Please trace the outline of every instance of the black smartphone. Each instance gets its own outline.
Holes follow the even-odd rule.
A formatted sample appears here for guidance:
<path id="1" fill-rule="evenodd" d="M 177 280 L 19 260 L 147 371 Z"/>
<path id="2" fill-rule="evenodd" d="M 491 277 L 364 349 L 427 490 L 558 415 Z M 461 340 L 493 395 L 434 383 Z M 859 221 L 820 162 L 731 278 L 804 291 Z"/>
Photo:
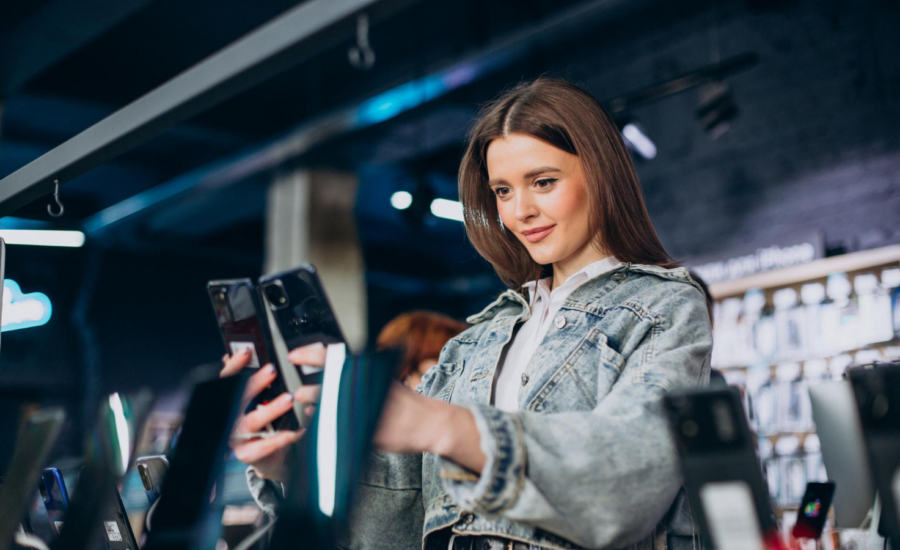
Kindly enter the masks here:
<path id="1" fill-rule="evenodd" d="M 797 519 L 792 531 L 793 537 L 816 540 L 820 538 L 830 509 L 835 490 L 835 482 L 811 482 L 807 484 L 806 490 L 798 511 Z"/>
<path id="2" fill-rule="evenodd" d="M 223 470 L 228 452 L 228 441 L 239 410 L 247 374 L 214 379 L 198 383 L 194 389 L 186 410 L 181 434 L 170 458 L 170 464 L 155 511 L 148 520 L 148 539 L 142 550 L 211 550 L 215 548 L 221 526 L 221 509 L 214 508 L 211 497 L 216 482 Z"/>
<path id="3" fill-rule="evenodd" d="M 262 295 L 274 317 L 275 323 L 289 350 L 315 343 L 331 344 L 346 342 L 314 266 L 306 264 L 297 268 L 259 278 L 259 285 Z M 302 384 L 321 384 L 322 376 L 321 369 L 307 369 L 303 367 L 299 368 Z"/>
<path id="4" fill-rule="evenodd" d="M 696 515 L 702 536 L 718 548 L 726 548 L 733 544 L 751 542 L 761 548 L 778 540 L 777 524 L 770 503 L 766 484 L 756 452 L 756 444 L 745 415 L 739 390 L 733 387 L 672 392 L 662 399 L 679 452 L 688 498 L 692 509 L 704 512 Z"/>
<path id="5" fill-rule="evenodd" d="M 254 370 L 271 362 L 276 367 L 278 375 L 274 382 L 250 403 L 249 410 L 273 400 L 285 392 L 295 390 L 299 383 L 292 383 L 293 373 L 299 371 L 291 365 L 286 366 L 291 370 L 286 372 L 278 360 L 276 350 L 269 327 L 268 317 L 255 286 L 250 279 L 210 281 L 207 286 L 226 351 L 231 356 L 249 348 L 251 356 L 249 368 Z M 303 414 L 298 405 L 294 414 L 285 414 L 273 424 L 273 428 L 280 430 L 298 430 L 301 423 L 298 415 Z"/>
<path id="6" fill-rule="evenodd" d="M 167 472 L 169 463 L 167 458 L 162 455 L 153 456 L 139 457 L 136 461 L 136 467 L 150 505 L 154 504 L 161 494 L 161 489 L 163 480 Z"/>
<path id="7" fill-rule="evenodd" d="M 66 485 L 63 477 L 60 471 L 56 468 L 47 468 L 42 471 L 39 489 L 40 494 L 45 508 L 47 512 L 52 532 L 58 536 L 62 528 L 69 505 L 69 497 Z"/>
<path id="8" fill-rule="evenodd" d="M 859 410 L 864 439 L 875 485 L 881 500 L 882 512 L 879 524 L 879 534 L 900 542 L 900 362 L 869 367 L 859 367 L 850 369 L 848 373 Z"/>

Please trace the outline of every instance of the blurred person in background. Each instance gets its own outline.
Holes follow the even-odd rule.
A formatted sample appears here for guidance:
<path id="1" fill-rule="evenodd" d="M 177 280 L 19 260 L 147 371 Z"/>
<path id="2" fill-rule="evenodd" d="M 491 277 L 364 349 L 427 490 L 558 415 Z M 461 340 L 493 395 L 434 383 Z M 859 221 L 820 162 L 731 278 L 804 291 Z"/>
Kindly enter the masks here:
<path id="1" fill-rule="evenodd" d="M 469 325 L 438 313 L 419 310 L 399 315 L 384 326 L 377 339 L 377 350 L 397 349 L 403 353 L 398 368 L 398 379 L 409 388 L 414 389 L 418 386 L 427 370 L 437 363 L 442 349 L 449 340 L 465 330 Z"/>
<path id="2" fill-rule="evenodd" d="M 398 383 L 390 391 L 373 443 L 376 450 L 359 483 L 354 516 L 338 543 L 353 550 L 411 550 L 665 548 L 676 550 L 697 547 L 698 533 L 685 497 L 677 453 L 660 401 L 673 388 L 706 386 L 709 378 L 712 337 L 706 299 L 701 287 L 666 253 L 651 223 L 633 162 L 613 119 L 588 92 L 566 81 L 543 78 L 510 89 L 483 109 L 471 132 L 458 177 L 466 233 L 477 251 L 490 262 L 508 289 L 479 313 L 466 319 L 473 326 L 450 340 L 415 392 Z M 303 434 L 289 432 L 272 437 L 236 443 L 235 456 L 249 465 L 248 480 L 255 499 L 269 513 L 277 516 L 282 482 L 290 476 L 284 461 L 287 448 Z M 244 415 L 236 430 L 253 433 L 291 409 L 293 399 L 314 405 L 320 388 L 310 385 Z M 322 344 L 293 349 L 290 358 L 297 365 L 324 365 L 326 352 Z M 252 376 L 247 386 L 258 393 L 275 374 L 264 369 Z M 226 363 L 222 375 L 238 373 L 248 362 L 238 355 Z"/>

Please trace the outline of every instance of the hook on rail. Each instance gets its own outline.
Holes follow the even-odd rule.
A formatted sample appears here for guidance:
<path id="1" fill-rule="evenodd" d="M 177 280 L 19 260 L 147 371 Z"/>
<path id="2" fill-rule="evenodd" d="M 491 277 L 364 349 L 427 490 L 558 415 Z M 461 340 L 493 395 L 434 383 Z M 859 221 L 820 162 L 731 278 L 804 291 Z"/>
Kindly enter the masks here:
<path id="1" fill-rule="evenodd" d="M 59 181 L 57 178 L 54 182 L 54 187 L 53 198 L 56 204 L 59 208 L 58 212 L 54 212 L 52 203 L 47 205 L 47 210 L 49 215 L 55 218 L 61 217 L 64 213 L 65 209 L 59 198 Z"/>

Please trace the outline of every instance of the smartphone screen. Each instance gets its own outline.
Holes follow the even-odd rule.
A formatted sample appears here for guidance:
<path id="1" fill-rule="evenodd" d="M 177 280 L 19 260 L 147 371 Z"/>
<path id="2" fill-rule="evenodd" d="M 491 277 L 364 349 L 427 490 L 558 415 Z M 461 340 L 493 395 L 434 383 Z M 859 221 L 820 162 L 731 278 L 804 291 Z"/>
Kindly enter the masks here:
<path id="1" fill-rule="evenodd" d="M 796 522 L 792 532 L 794 538 L 817 539 L 821 537 L 834 494 L 835 486 L 834 482 L 809 482 L 799 508 Z"/>
<path id="2" fill-rule="evenodd" d="M 295 269 L 261 278 L 259 282 L 262 294 L 275 319 L 276 324 L 288 348 L 292 349 L 315 343 L 329 344 L 346 342 L 315 268 L 308 264 Z M 320 384 L 322 379 L 321 370 L 314 371 L 301 369 L 301 377 L 303 384 Z"/>
<path id="3" fill-rule="evenodd" d="M 249 369 L 257 369 L 269 363 L 275 365 L 279 373 L 275 381 L 250 403 L 248 410 L 254 409 L 257 405 L 266 403 L 275 399 L 287 390 L 283 372 L 276 357 L 266 314 L 255 286 L 249 279 L 209 281 L 208 290 L 226 351 L 231 356 L 249 350 L 250 354 Z M 286 414 L 274 423 L 274 428 L 282 430 L 297 430 L 301 426 L 295 414 Z"/>

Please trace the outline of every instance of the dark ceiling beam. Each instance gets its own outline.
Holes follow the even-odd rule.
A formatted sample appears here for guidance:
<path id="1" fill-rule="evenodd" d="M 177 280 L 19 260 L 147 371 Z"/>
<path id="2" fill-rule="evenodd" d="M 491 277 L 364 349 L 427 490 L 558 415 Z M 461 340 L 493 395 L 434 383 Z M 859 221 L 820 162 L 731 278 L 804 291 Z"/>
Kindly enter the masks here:
<path id="1" fill-rule="evenodd" d="M 335 110 L 302 124 L 281 136 L 176 177 L 145 192 L 104 209 L 85 221 L 84 230 L 93 236 L 121 227 L 126 222 L 134 223 L 165 204 L 189 195 L 191 219 L 207 214 L 205 205 L 211 194 L 292 162 L 299 162 L 314 147 L 383 121 L 442 96 L 447 93 L 521 60 L 536 46 L 555 43 L 580 33 L 584 33 L 600 24 L 634 12 L 639 4 L 631 0 L 584 0 L 545 18 L 531 23 L 499 37 L 477 51 L 471 51 L 445 63 L 425 77 L 398 83 L 396 87 L 383 93 L 361 98 L 353 105 Z M 372 117 L 371 112 L 385 96 L 396 104 L 407 103 L 384 117 Z M 418 96 L 423 101 L 409 99 L 409 95 Z"/>
<path id="2" fill-rule="evenodd" d="M 0 181 L 0 216 L 8 215 L 20 207 L 53 190 L 55 180 L 62 184 L 127 151 L 185 120 L 275 75 L 307 58 L 314 53 L 354 35 L 355 27 L 351 17 L 368 8 L 370 18 L 376 19 L 401 6 L 410 4 L 413 0 L 312 0 L 288 11 L 84 131 Z"/>
<path id="3" fill-rule="evenodd" d="M 0 98 L 8 97 L 32 79 L 149 4 L 153 0 L 92 0 L 88 2 L 81 0 L 51 0 L 29 17 L 0 33 Z"/>

